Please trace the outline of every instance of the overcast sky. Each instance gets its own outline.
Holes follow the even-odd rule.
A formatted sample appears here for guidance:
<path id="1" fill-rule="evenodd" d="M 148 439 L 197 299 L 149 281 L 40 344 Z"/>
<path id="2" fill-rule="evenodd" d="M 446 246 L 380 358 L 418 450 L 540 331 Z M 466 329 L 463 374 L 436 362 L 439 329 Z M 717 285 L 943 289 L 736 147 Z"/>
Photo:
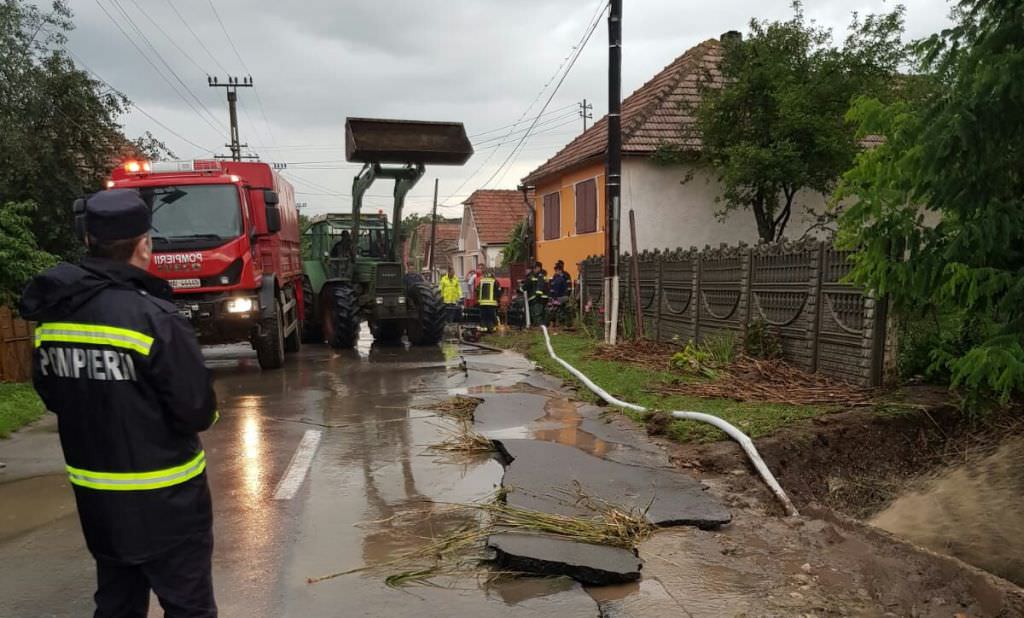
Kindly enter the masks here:
<path id="1" fill-rule="evenodd" d="M 241 138 L 264 160 L 289 164 L 286 173 L 310 214 L 349 210 L 351 179 L 359 166 L 344 162 L 343 126 L 347 115 L 463 121 L 476 144 L 476 154 L 464 167 L 431 167 L 409 198 L 410 211 L 429 212 L 434 177 L 440 177 L 441 214 L 461 216 L 460 201 L 477 188 L 515 188 L 519 180 L 583 130 L 575 105 L 584 98 L 593 103 L 595 120 L 607 111 L 607 30 L 604 18 L 520 153 L 502 165 L 553 89 L 552 76 L 581 39 L 599 7 L 597 0 L 418 0 L 359 2 L 347 0 L 213 0 L 228 34 L 222 30 L 208 0 L 73 0 L 75 29 L 68 44 L 76 58 L 181 137 L 134 110 L 123 119 L 129 137 L 152 131 L 182 159 L 225 152 L 227 109 L 224 90 L 207 87 L 207 75 L 253 75 L 255 89 L 239 89 Z M 745 32 L 750 18 L 783 19 L 792 14 L 788 0 L 701 0 L 624 0 L 623 94 L 624 98 L 689 47 L 733 28 Z M 895 3 L 878 0 L 808 0 L 806 15 L 842 35 L 854 10 L 863 13 L 890 11 Z M 907 38 L 918 38 L 947 26 L 948 4 L 942 0 L 907 0 Z M 390 187 L 382 184 L 370 190 L 369 207 L 389 206 Z M 525 116 L 526 124 L 508 128 Z"/>

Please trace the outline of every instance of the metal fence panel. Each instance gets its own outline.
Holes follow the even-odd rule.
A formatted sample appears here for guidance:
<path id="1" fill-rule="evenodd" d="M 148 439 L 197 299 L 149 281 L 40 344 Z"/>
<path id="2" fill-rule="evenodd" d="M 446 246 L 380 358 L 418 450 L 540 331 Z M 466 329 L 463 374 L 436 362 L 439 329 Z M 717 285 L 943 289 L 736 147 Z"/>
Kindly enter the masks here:
<path id="1" fill-rule="evenodd" d="M 881 384 L 885 327 L 885 305 L 843 281 L 850 270 L 849 252 L 838 251 L 827 242 L 810 240 L 794 243 L 786 242 L 748 246 L 644 252 L 639 255 L 640 303 L 644 318 L 645 336 L 659 341 L 684 343 L 691 340 L 700 342 L 724 334 L 741 337 L 752 323 L 761 322 L 781 339 L 783 358 L 795 366 L 861 385 Z M 582 304 L 585 314 L 597 325 L 603 320 L 603 258 L 592 257 L 580 263 Z M 621 266 L 620 312 L 623 323 L 634 324 L 635 298 L 629 259 L 626 255 Z"/>

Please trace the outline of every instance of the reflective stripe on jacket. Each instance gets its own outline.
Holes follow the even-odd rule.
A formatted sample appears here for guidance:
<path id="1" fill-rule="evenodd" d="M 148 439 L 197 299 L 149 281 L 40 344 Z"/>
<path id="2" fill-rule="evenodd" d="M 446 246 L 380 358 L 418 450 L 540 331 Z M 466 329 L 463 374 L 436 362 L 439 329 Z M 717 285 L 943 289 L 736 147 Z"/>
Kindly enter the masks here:
<path id="1" fill-rule="evenodd" d="M 483 307 L 491 307 L 498 306 L 499 286 L 496 280 L 492 277 L 482 277 L 478 283 L 477 290 L 478 288 L 477 296 L 478 304 Z"/>
<path id="2" fill-rule="evenodd" d="M 219 417 L 210 378 L 192 326 L 178 314 L 166 283 L 133 266 L 109 260 L 86 258 L 81 265 L 61 264 L 31 280 L 21 301 L 21 315 L 38 323 L 34 336 L 33 382 L 48 410 L 56 413 L 68 478 L 74 489 L 83 531 L 89 548 L 96 557 L 131 563 L 156 556 L 188 537 L 207 533 L 213 520 L 205 474 L 206 456 L 197 433 L 210 427 Z"/>
<path id="3" fill-rule="evenodd" d="M 445 304 L 456 304 L 462 297 L 461 285 L 458 279 L 453 276 L 443 275 L 440 280 L 440 288 L 442 299 Z"/>

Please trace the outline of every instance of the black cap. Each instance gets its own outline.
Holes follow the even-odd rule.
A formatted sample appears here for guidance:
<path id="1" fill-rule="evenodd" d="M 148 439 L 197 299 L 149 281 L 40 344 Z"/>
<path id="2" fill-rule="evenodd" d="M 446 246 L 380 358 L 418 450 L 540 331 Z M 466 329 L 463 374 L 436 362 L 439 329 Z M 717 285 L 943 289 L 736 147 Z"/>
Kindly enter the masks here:
<path id="1" fill-rule="evenodd" d="M 87 200 L 85 206 L 85 228 L 90 236 L 101 241 L 112 241 L 132 239 L 146 234 L 151 228 L 151 210 L 135 189 L 115 189 L 97 193 Z"/>

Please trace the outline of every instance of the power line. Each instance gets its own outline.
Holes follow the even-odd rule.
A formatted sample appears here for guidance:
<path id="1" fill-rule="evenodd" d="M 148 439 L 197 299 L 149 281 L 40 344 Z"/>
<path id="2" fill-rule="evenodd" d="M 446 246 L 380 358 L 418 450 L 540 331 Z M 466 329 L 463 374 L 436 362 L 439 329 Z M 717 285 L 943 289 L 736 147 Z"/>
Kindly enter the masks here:
<path id="1" fill-rule="evenodd" d="M 215 150 L 203 146 L 185 137 L 156 118 L 150 114 L 136 103 L 132 102 L 125 93 L 113 86 L 85 64 L 80 58 L 69 49 L 66 50 L 70 56 L 80 65 L 97 80 L 105 85 L 111 90 L 119 94 L 129 100 L 129 105 L 144 115 L 156 124 L 183 141 L 203 151 L 214 153 Z"/>
<path id="2" fill-rule="evenodd" d="M 224 74 L 230 74 L 192 28 L 175 6 L 171 0 L 167 0 L 167 3 L 198 44 Z M 251 128 L 260 142 L 264 141 L 259 132 L 258 126 L 252 119 L 243 100 L 238 100 L 247 123 Z M 188 56 L 192 63 L 209 77 L 210 72 L 204 69 L 190 56 Z M 254 143 L 258 148 L 262 148 L 262 145 Z M 137 0 L 130 0 L 134 3 Z"/>
<path id="3" fill-rule="evenodd" d="M 474 147 L 487 145 L 495 142 L 504 143 L 509 143 L 516 140 L 520 135 L 528 130 L 528 126 L 521 129 L 517 130 L 510 134 L 511 139 L 506 139 L 505 136 L 498 136 L 472 143 Z M 578 117 L 577 111 L 569 111 L 559 115 L 550 117 L 537 125 L 538 127 L 546 127 L 569 118 L 574 118 Z"/>
<path id="4" fill-rule="evenodd" d="M 559 124 L 547 127 L 543 130 L 533 132 L 530 137 L 551 133 L 561 128 L 571 125 L 576 124 L 577 120 L 577 116 L 573 113 L 573 118 L 568 120 L 564 120 Z M 482 147 L 480 150 L 484 150 L 492 148 L 497 148 L 509 143 L 516 141 L 515 139 L 508 141 Z"/>
<path id="5" fill-rule="evenodd" d="M 148 56 L 143 51 L 134 40 L 100 1 L 101 0 L 95 0 L 96 3 L 133 47 L 137 50 L 139 54 L 154 70 L 157 74 L 192 110 L 201 119 L 209 125 L 216 131 L 221 130 L 210 122 L 188 98 L 183 95 Z"/>
<path id="6" fill-rule="evenodd" d="M 208 75 L 209 71 L 205 69 L 163 29 L 147 12 L 143 10 L 136 0 L 129 0 L 144 18 L 172 44 L 173 47 L 194 65 L 201 74 Z"/>
<path id="7" fill-rule="evenodd" d="M 513 128 L 526 122 L 523 119 L 510 124 L 474 134 L 468 136 L 470 139 L 478 137 L 510 128 Z M 549 111 L 548 115 L 559 113 L 574 107 L 575 105 L 571 104 Z"/>
<path id="8" fill-rule="evenodd" d="M 175 6 L 172 0 L 167 0 L 167 3 L 193 37 L 210 58 L 224 74 L 230 74 L 230 72 L 224 67 L 213 53 L 209 49 L 184 18 Z"/>
<path id="9" fill-rule="evenodd" d="M 178 82 L 192 97 L 195 101 L 217 125 L 224 129 L 225 125 L 209 110 L 203 102 L 188 85 L 178 74 L 170 64 L 155 47 L 152 42 L 142 29 L 138 25 L 121 4 L 119 0 L 110 0 L 113 4 L 121 13 L 147 46 Z"/>
<path id="10" fill-rule="evenodd" d="M 603 1 L 589 29 L 580 44 L 574 48 L 575 52 L 571 60 L 539 113 L 543 113 L 551 102 L 583 51 L 600 22 L 600 18 L 608 7 L 608 3 Z M 527 139 L 541 117 L 538 113 L 531 126 L 499 167 L 482 186 L 487 187 L 505 166 L 510 164 L 519 149 Z M 507 169 L 505 169 L 499 180 L 503 179 Z"/>
<path id="11" fill-rule="evenodd" d="M 208 0 L 209 5 L 221 28 L 228 42 L 245 71 L 250 75 L 252 74 L 234 43 L 212 0 Z M 274 138 L 272 128 L 269 122 L 258 90 L 254 89 L 254 93 L 270 138 L 272 143 L 276 141 Z"/>
<path id="12" fill-rule="evenodd" d="M 523 122 L 529 113 L 540 99 L 543 94 L 562 70 L 569 58 L 579 48 L 579 44 L 571 49 L 570 54 L 563 59 L 552 76 L 537 93 L 533 100 L 527 107 L 516 122 L 512 125 L 513 127 Z M 455 190 L 452 194 L 457 194 L 463 188 L 485 168 L 498 149 L 494 148 L 476 170 L 464 180 Z M 607 6 L 607 0 L 599 0 L 598 10 L 593 20 L 594 25 L 590 26 L 589 33 L 584 36 L 588 39 L 604 11 Z M 507 139 L 514 132 L 510 129 L 503 139 Z M 534 124 L 545 111 L 543 108 L 540 113 L 534 120 Z M 444 201 L 447 205 L 448 200 L 452 197 L 451 193 Z M 549 97 L 548 104 L 552 100 Z M 499 166 L 498 171 L 502 168 Z"/>

